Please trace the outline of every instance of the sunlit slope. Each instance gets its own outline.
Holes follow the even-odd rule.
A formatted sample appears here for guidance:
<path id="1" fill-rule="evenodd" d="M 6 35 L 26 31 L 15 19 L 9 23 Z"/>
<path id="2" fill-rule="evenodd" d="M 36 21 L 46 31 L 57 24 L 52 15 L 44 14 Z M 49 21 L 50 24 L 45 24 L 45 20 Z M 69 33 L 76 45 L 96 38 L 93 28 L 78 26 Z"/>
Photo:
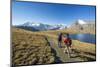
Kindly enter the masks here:
<path id="1" fill-rule="evenodd" d="M 85 62 L 86 61 L 91 60 L 89 61 L 97 59 L 96 58 L 96 52 L 95 54 L 96 50 L 96 45 L 94 44 L 89 43 L 81 42 L 77 40 L 73 40 L 72 44 L 73 46 L 72 47 L 75 52 L 76 50 L 76 54 L 77 52 L 80 56 L 81 57 L 87 58 L 87 60 L 85 58 Z M 68 30 L 64 29 L 66 30 L 52 30 L 46 31 L 34 32 L 34 34 L 42 35 L 48 37 L 48 39 L 52 40 L 54 44 L 53 44 L 56 48 L 56 46 L 58 42 L 57 43 L 58 34 L 59 32 L 63 33 L 76 34 L 81 33 L 83 32 L 78 32 L 75 30 Z M 63 43 L 62 46 L 65 46 Z M 32 33 L 31 30 L 30 33 Z"/>
<path id="2" fill-rule="evenodd" d="M 25 65 L 40 64 L 44 64 L 62 62 L 69 62 L 84 61 L 92 61 L 93 59 L 93 62 L 96 58 L 95 47 L 95 45 L 93 44 L 81 42 L 77 40 L 73 40 L 72 43 L 73 47 L 72 45 L 72 48 L 74 52 L 74 54 L 72 54 L 77 56 L 69 59 L 67 56 L 67 54 L 64 54 L 63 51 L 65 46 L 64 43 L 62 44 L 63 48 L 59 48 L 58 45 L 57 39 L 58 37 L 58 33 L 60 32 L 65 33 L 76 34 L 78 33 L 73 31 L 67 30 L 58 30 L 46 31 L 42 31 L 34 32 L 30 31 L 17 28 L 12 28 L 12 41 L 13 45 L 12 43 L 13 49 L 13 64 L 20 65 Z M 52 51 L 53 48 L 56 51 Z M 58 56 L 55 56 L 55 52 L 56 54 Z M 49 40 L 50 44 L 48 43 Z M 48 38 L 48 41 L 47 40 Z M 60 58 L 57 58 L 58 57 Z"/>
<path id="3" fill-rule="evenodd" d="M 92 60 L 95 60 L 96 58 L 96 45 L 94 44 L 89 43 L 81 42 L 77 40 L 73 40 L 72 43 L 72 47 L 75 52 L 79 54 L 80 57 L 85 58 L 87 58 L 87 60 L 85 59 L 85 61 Z M 44 36 L 48 37 L 48 39 L 52 40 L 55 46 L 56 44 L 57 46 L 58 41 L 57 43 L 58 34 L 59 32 L 73 34 L 78 34 L 78 32 L 67 30 L 57 30 L 53 31 L 44 31 L 38 32 L 34 32 L 34 34 L 42 35 L 46 35 Z M 62 46 L 65 46 L 63 42 Z M 63 49 L 63 48 L 62 47 L 62 49 Z"/>
<path id="4" fill-rule="evenodd" d="M 43 64 L 54 63 L 55 61 L 54 53 L 52 53 L 52 49 L 51 48 L 48 44 L 44 36 L 40 35 L 36 34 L 38 35 L 36 35 L 32 33 L 28 33 L 30 32 L 20 29 L 16 28 L 12 28 L 12 50 L 13 54 L 12 55 L 12 59 L 13 65 L 26 65 L 39 64 Z"/>

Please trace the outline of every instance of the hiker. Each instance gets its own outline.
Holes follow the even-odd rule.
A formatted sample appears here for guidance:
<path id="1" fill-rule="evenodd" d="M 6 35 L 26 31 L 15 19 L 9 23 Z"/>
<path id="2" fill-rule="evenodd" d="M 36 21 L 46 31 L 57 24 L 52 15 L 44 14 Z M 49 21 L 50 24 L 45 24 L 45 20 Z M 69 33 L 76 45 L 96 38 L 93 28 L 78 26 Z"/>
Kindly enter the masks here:
<path id="1" fill-rule="evenodd" d="M 58 38 L 58 47 L 61 48 L 62 38 L 62 33 L 59 33 Z"/>
<path id="2" fill-rule="evenodd" d="M 70 59 L 71 55 L 70 55 L 72 51 L 71 48 L 72 42 L 71 38 L 70 38 L 68 33 L 64 36 L 63 41 L 64 39 L 64 43 L 66 46 L 64 50 L 64 53 L 68 53 L 68 56 Z"/>

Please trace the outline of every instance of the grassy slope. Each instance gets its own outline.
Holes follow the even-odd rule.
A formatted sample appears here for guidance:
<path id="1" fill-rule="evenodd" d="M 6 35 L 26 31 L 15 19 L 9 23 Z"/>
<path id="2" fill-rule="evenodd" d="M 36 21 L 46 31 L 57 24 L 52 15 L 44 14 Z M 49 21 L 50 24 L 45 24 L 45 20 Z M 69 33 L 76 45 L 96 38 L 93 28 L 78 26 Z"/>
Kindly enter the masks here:
<path id="1" fill-rule="evenodd" d="M 30 33 L 27 31 L 21 29 L 13 28 L 12 31 L 12 41 L 13 55 L 12 57 L 13 65 L 25 65 L 40 64 L 45 64 L 54 63 L 55 62 L 55 58 L 54 53 L 53 53 L 51 48 L 48 44 L 44 37 L 45 36 L 40 35 L 36 35 L 32 33 Z"/>
<path id="2" fill-rule="evenodd" d="M 89 54 L 94 55 L 94 60 L 95 58 L 95 49 L 96 51 L 95 47 L 97 47 L 93 44 L 81 42 L 77 40 L 73 40 L 73 50 L 74 48 L 77 52 L 78 49 L 78 52 L 81 51 L 81 53 L 86 53 L 86 55 Z M 51 30 L 53 31 L 48 31 L 34 32 L 34 34 L 35 34 L 47 36 L 49 39 L 50 37 L 52 41 L 53 40 L 55 43 L 56 45 L 57 43 L 57 36 L 59 32 L 66 33 L 74 34 L 78 34 L 80 32 L 78 32 L 74 30 L 75 31 L 69 30 Z M 32 33 L 31 31 L 30 33 Z M 80 33 L 82 33 L 81 31 Z M 93 34 L 93 33 L 92 32 L 92 34 Z M 89 57 L 90 57 L 90 56 L 89 55 Z"/>
<path id="3" fill-rule="evenodd" d="M 41 36 L 46 36 L 49 40 L 53 42 L 53 46 L 51 47 L 55 48 L 55 49 L 57 52 L 57 56 L 60 57 L 61 61 L 66 62 L 79 61 L 80 61 L 81 58 L 83 61 L 95 60 L 95 45 L 88 43 L 81 42 L 76 40 L 73 40 L 73 50 L 77 53 L 79 57 L 77 57 L 70 59 L 66 58 L 67 55 L 64 54 L 63 51 L 64 48 L 59 49 L 57 45 L 57 34 L 60 32 L 66 33 L 67 32 L 71 34 L 77 33 L 76 34 L 79 32 L 73 31 L 66 30 L 68 31 L 64 30 L 60 31 L 62 30 L 53 31 L 48 31 L 34 32 L 34 33 L 30 31 L 23 30 L 19 29 L 15 30 L 12 31 L 16 32 L 20 31 L 20 33 L 24 34 L 24 33 L 28 34 L 32 34 L 33 37 L 33 35 L 36 36 L 37 34 L 37 38 L 39 36 L 38 40 Z M 39 40 L 40 42 L 40 40 L 44 42 L 46 41 L 43 41 L 43 38 Z M 36 43 L 37 40 L 33 42 L 34 43 Z M 29 42 L 30 44 L 32 43 L 30 42 Z M 39 46 L 41 45 L 39 44 L 38 44 Z M 38 41 L 37 43 L 39 43 Z M 64 46 L 63 44 L 62 46 Z M 51 56 L 53 56 L 52 54 Z"/>
<path id="4" fill-rule="evenodd" d="M 93 59 L 95 60 L 95 53 L 96 55 L 95 51 L 96 49 L 95 48 L 96 46 L 94 44 L 81 42 L 77 40 L 73 40 L 73 46 L 72 46 L 74 51 L 78 52 L 80 55 L 80 56 L 89 58 L 90 60 Z M 57 35 L 59 32 L 66 33 L 75 34 L 79 33 L 75 31 L 63 30 L 58 30 L 54 31 L 50 31 L 38 32 L 33 33 L 35 34 L 44 35 L 48 37 L 49 38 L 51 38 L 51 41 L 52 39 L 57 46 Z"/>

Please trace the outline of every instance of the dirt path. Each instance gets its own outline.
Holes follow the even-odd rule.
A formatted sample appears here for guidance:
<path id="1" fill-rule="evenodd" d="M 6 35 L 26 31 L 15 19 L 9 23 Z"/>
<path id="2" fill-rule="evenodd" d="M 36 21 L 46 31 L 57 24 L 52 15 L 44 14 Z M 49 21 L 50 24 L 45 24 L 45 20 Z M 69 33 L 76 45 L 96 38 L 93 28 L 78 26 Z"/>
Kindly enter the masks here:
<path id="1" fill-rule="evenodd" d="M 75 53 L 70 55 L 74 56 L 72 58 L 68 58 L 68 55 L 63 52 L 64 48 L 64 45 L 63 48 L 59 48 L 57 44 L 55 44 L 53 40 L 49 38 L 45 38 L 47 39 L 50 46 L 55 50 L 57 57 L 59 57 L 60 61 L 62 62 L 74 62 L 78 61 L 76 62 L 80 61 L 84 61 L 80 58 L 75 56 L 77 55 Z M 59 62 L 59 61 L 55 61 L 58 62 Z"/>

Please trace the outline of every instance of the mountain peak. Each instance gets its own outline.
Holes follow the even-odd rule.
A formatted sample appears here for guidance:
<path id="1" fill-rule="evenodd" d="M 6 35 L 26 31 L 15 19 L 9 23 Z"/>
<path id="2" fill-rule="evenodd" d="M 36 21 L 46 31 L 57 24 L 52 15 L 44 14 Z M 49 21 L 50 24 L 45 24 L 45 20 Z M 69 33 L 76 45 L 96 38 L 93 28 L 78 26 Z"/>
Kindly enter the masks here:
<path id="1" fill-rule="evenodd" d="M 31 22 L 27 22 L 21 25 L 26 26 L 38 26 L 42 23 L 37 23 Z"/>
<path id="2" fill-rule="evenodd" d="M 87 23 L 83 20 L 79 19 L 77 22 L 79 23 L 77 24 L 85 24 Z"/>

